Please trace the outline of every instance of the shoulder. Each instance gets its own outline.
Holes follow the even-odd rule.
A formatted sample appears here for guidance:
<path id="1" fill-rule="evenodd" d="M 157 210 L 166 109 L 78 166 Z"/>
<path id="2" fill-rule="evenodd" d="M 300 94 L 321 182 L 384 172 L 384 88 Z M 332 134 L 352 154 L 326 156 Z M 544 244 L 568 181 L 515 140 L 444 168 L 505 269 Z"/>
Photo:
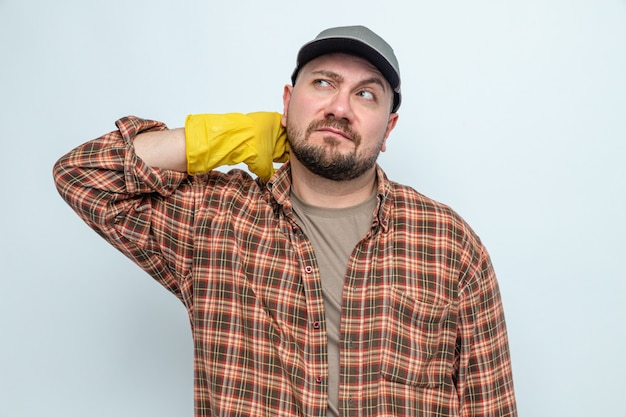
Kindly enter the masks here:
<path id="1" fill-rule="evenodd" d="M 405 216 L 409 219 L 414 219 L 431 218 L 441 220 L 445 220 L 452 223 L 463 222 L 463 220 L 456 211 L 449 206 L 433 199 L 421 193 L 409 186 L 389 179 L 384 171 L 379 166 L 377 176 L 379 183 L 379 192 L 382 196 L 384 201 L 383 204 L 390 210 L 389 214 L 396 216 Z"/>
<path id="2" fill-rule="evenodd" d="M 393 220 L 396 225 L 403 225 L 416 232 L 444 236 L 464 246 L 470 246 L 476 248 L 482 247 L 482 243 L 476 233 L 460 214 L 448 205 L 427 196 L 417 191 L 412 187 L 394 182 L 389 180 L 389 198 L 393 213 Z"/>
<path id="3" fill-rule="evenodd" d="M 464 223 L 462 217 L 452 208 L 448 205 L 427 196 L 409 186 L 394 182 L 389 180 L 390 200 L 396 209 L 407 215 L 424 216 L 435 219 L 445 220 L 452 223 Z"/>
<path id="4" fill-rule="evenodd" d="M 198 205 L 224 212 L 234 212 L 245 213 L 246 210 L 257 209 L 268 204 L 269 200 L 268 192 L 266 184 L 261 179 L 252 177 L 248 172 L 240 169 L 232 169 L 228 171 L 214 170 L 204 174 L 196 175 L 190 178 L 191 187 L 195 189 L 195 193 L 200 200 Z"/>
<path id="5" fill-rule="evenodd" d="M 247 196 L 261 194 L 266 184 L 261 180 L 257 178 L 253 178 L 249 173 L 241 169 L 236 168 L 227 171 L 215 170 L 205 173 L 191 176 L 191 182 L 195 188 L 202 189 L 207 193 L 216 197 L 227 198 L 236 198 L 239 196 Z"/>
<path id="6" fill-rule="evenodd" d="M 490 284 L 486 282 L 492 279 L 493 272 L 488 252 L 479 236 L 469 224 L 453 209 L 449 206 L 424 195 L 409 186 L 391 182 L 391 187 L 392 225 L 397 239 L 409 242 L 419 248 L 419 252 L 435 254 L 434 258 L 441 256 L 454 266 L 454 270 L 458 271 L 457 276 L 461 277 L 460 287 L 465 287 L 469 284 L 481 286 Z"/>

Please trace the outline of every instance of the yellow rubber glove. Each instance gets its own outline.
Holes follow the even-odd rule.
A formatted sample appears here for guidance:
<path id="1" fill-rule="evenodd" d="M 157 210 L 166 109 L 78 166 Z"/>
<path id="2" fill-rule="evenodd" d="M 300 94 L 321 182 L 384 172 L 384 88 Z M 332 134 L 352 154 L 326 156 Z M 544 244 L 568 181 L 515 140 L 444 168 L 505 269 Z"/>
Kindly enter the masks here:
<path id="1" fill-rule="evenodd" d="M 251 171 L 266 181 L 271 177 L 274 172 L 273 162 L 284 162 L 288 160 L 289 152 L 285 129 L 281 125 L 281 114 L 273 112 L 257 112 L 246 114 L 239 113 L 190 115 L 186 118 L 185 127 L 187 164 L 188 174 L 195 174 L 204 173 L 220 166 L 229 165 L 235 165 L 242 162 L 246 164 Z"/>

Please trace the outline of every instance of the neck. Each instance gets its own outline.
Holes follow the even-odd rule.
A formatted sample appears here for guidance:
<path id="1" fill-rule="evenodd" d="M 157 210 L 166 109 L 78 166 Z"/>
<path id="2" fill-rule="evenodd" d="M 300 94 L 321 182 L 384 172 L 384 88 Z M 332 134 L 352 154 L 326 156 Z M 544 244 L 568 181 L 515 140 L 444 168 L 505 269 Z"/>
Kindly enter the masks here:
<path id="1" fill-rule="evenodd" d="M 342 208 L 354 206 L 368 199 L 375 191 L 377 185 L 376 178 L 376 170 L 373 168 L 361 176 L 353 180 L 347 181 L 335 181 L 324 178 L 313 173 L 303 166 L 292 153 L 290 158 L 292 181 L 292 189 L 303 202 L 315 206 L 329 208 Z"/>

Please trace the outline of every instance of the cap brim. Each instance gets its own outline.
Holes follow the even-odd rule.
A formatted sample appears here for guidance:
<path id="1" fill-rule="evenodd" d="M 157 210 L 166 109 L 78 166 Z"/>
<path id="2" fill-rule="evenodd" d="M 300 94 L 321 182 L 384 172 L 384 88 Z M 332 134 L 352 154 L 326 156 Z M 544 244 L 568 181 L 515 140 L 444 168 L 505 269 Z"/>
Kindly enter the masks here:
<path id="1" fill-rule="evenodd" d="M 298 55 L 298 69 L 308 62 L 320 56 L 334 52 L 352 53 L 356 55 L 361 56 L 369 61 L 378 68 L 378 69 L 391 85 L 393 90 L 396 91 L 399 85 L 399 76 L 393 68 L 383 56 L 375 49 L 359 40 L 345 38 L 330 38 L 315 40 L 302 47 Z"/>

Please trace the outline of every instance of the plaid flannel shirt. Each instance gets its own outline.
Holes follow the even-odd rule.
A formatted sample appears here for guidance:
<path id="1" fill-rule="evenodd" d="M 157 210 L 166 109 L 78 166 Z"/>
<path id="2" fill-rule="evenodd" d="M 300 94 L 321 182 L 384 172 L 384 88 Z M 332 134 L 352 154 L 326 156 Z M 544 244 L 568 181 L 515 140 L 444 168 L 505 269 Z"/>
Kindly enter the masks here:
<path id="1" fill-rule="evenodd" d="M 90 226 L 185 303 L 190 319 L 194 341 L 195 416 L 325 416 L 327 411 L 327 340 L 318 264 L 311 243 L 296 223 L 290 202 L 290 168 L 287 162 L 267 184 L 254 179 L 243 171 L 213 172 L 192 177 L 184 173 L 150 168 L 133 152 L 133 138 L 142 131 L 167 129 L 162 123 L 130 117 L 117 121 L 117 130 L 80 146 L 56 162 L 54 173 L 57 187 L 64 199 Z M 488 254 L 475 233 L 454 211 L 404 186 L 389 181 L 378 166 L 378 203 L 369 232 L 353 250 L 345 276 L 341 325 L 339 408 L 343 416 L 517 416 L 504 316 L 497 282 Z"/>

